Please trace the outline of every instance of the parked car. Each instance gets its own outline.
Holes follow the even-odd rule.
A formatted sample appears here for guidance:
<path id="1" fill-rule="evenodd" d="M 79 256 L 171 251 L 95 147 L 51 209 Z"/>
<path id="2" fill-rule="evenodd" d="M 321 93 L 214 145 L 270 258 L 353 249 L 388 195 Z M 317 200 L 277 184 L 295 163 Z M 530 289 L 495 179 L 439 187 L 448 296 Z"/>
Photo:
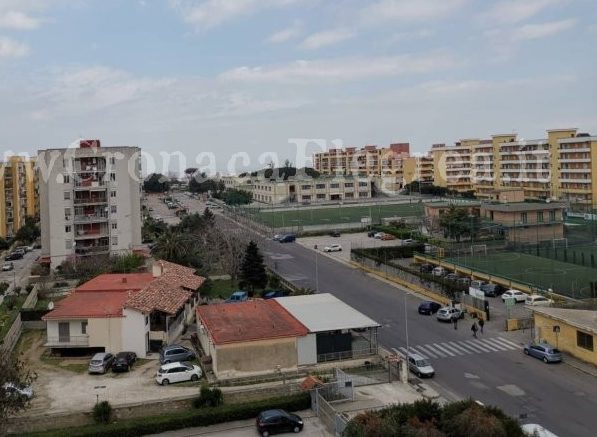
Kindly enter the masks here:
<path id="1" fill-rule="evenodd" d="M 459 277 L 456 281 L 457 284 L 460 285 L 464 286 L 469 287 L 471 283 L 471 279 L 468 277 Z"/>
<path id="2" fill-rule="evenodd" d="M 381 236 L 380 239 L 384 241 L 395 240 L 396 238 L 395 236 L 390 234 L 384 233 L 385 234 Z"/>
<path id="3" fill-rule="evenodd" d="M 91 373 L 96 373 L 105 374 L 110 368 L 114 359 L 114 355 L 110 353 L 96 353 L 91 359 L 88 369 L 88 373 L 93 374 Z"/>
<path id="4" fill-rule="evenodd" d="M 6 393 L 7 397 L 16 398 L 21 397 L 25 398 L 29 400 L 33 398 L 34 392 L 31 386 L 21 385 L 16 384 L 11 382 L 6 382 L 2 387 L 3 391 Z"/>
<path id="5" fill-rule="evenodd" d="M 534 306 L 549 306 L 553 304 L 554 302 L 553 300 L 543 296 L 534 294 L 535 295 L 528 295 L 525 300 L 525 304 L 527 305 Z"/>
<path id="6" fill-rule="evenodd" d="M 181 345 L 174 344 L 172 345 L 166 346 L 160 349 L 160 363 L 165 364 L 177 362 L 187 361 L 191 360 L 195 358 L 195 353 L 190 349 L 186 347 Z"/>
<path id="7" fill-rule="evenodd" d="M 23 258 L 23 254 L 20 252 L 11 252 L 5 257 L 5 261 L 9 261 L 18 260 Z"/>
<path id="8" fill-rule="evenodd" d="M 489 284 L 488 283 L 484 281 L 478 280 L 472 280 L 470 283 L 470 287 L 478 290 L 482 290 L 482 286 L 483 287 Z"/>
<path id="9" fill-rule="evenodd" d="M 267 437 L 274 434 L 290 432 L 299 433 L 303 428 L 304 424 L 301 417 L 281 409 L 263 411 L 257 416 L 256 423 L 257 430 L 262 437 Z"/>
<path id="10" fill-rule="evenodd" d="M 438 321 L 449 322 L 455 318 L 460 319 L 464 319 L 464 312 L 457 308 L 449 306 L 439 309 L 436 316 Z"/>
<path id="11" fill-rule="evenodd" d="M 529 355 L 542 360 L 546 363 L 555 362 L 562 362 L 562 355 L 560 351 L 549 344 L 544 342 L 540 343 L 533 343 L 528 345 L 524 347 L 523 352 L 527 355 Z"/>
<path id="12" fill-rule="evenodd" d="M 281 290 L 276 290 L 274 291 L 270 291 L 266 293 L 263 295 L 263 299 L 269 299 L 281 297 L 285 297 L 289 294 L 285 291 Z"/>
<path id="13" fill-rule="evenodd" d="M 461 277 L 456 273 L 450 273 L 445 276 L 444 277 L 445 280 L 456 281 Z"/>
<path id="14" fill-rule="evenodd" d="M 408 358 L 408 362 L 409 370 L 415 374 L 420 377 L 433 377 L 435 372 L 429 361 L 420 355 L 415 353 L 409 353 Z"/>
<path id="15" fill-rule="evenodd" d="M 12 262 L 4 262 L 3 266 L 2 267 L 2 271 L 10 271 L 14 269 L 14 263 Z"/>
<path id="16" fill-rule="evenodd" d="M 227 299 L 226 298 L 226 303 L 234 303 L 243 302 L 248 300 L 248 292 L 240 290 L 233 292 L 231 296 Z"/>
<path id="17" fill-rule="evenodd" d="M 481 291 L 483 291 L 484 295 L 488 297 L 496 297 L 503 293 L 504 292 L 504 288 L 498 284 L 483 284 L 481 287 Z"/>
<path id="18" fill-rule="evenodd" d="M 323 251 L 326 252 L 337 252 L 342 251 L 342 248 L 340 244 L 332 244 L 332 245 L 324 247 Z"/>
<path id="19" fill-rule="evenodd" d="M 431 272 L 433 276 L 440 277 L 442 277 L 447 274 L 447 273 L 446 269 L 440 266 L 433 268 L 432 272 Z"/>
<path id="20" fill-rule="evenodd" d="M 155 379 L 158 384 L 162 385 L 166 385 L 173 383 L 191 381 L 198 381 L 202 375 L 202 371 L 200 367 L 189 363 L 179 362 L 173 362 L 162 365 L 157 371 Z"/>
<path id="21" fill-rule="evenodd" d="M 135 361 L 137 357 L 135 352 L 119 352 L 115 357 L 111 367 L 113 372 L 129 371 Z"/>
<path id="22" fill-rule="evenodd" d="M 435 314 L 442 306 L 442 305 L 436 302 L 430 301 L 424 301 L 419 305 L 418 310 L 419 315 L 420 314 L 429 315 Z"/>
<path id="23" fill-rule="evenodd" d="M 373 238 L 375 236 L 376 232 L 377 231 L 368 231 L 367 235 L 369 238 Z"/>
<path id="24" fill-rule="evenodd" d="M 405 245 L 415 244 L 417 241 L 413 239 L 404 239 L 403 241 L 402 239 L 402 244 Z"/>
<path id="25" fill-rule="evenodd" d="M 433 271 L 434 267 L 432 264 L 430 264 L 424 263 L 426 264 L 421 264 L 419 268 L 419 271 L 423 273 L 430 273 Z"/>
<path id="26" fill-rule="evenodd" d="M 292 242 L 296 241 L 296 236 L 293 234 L 285 234 L 287 235 L 283 235 L 278 241 L 281 243 L 285 243 Z"/>
<path id="27" fill-rule="evenodd" d="M 22 251 L 24 253 L 30 252 L 32 249 L 32 247 L 28 246 L 17 246 L 15 249 L 15 251 Z"/>
<path id="28" fill-rule="evenodd" d="M 26 251 L 22 248 L 17 248 L 12 252 L 14 253 L 22 255 L 22 258 L 26 253 Z"/>
<path id="29" fill-rule="evenodd" d="M 558 437 L 557 435 L 551 432 L 542 426 L 538 424 L 522 424 L 521 427 L 523 432 L 527 435 L 533 437 Z"/>
<path id="30" fill-rule="evenodd" d="M 330 236 L 335 237 L 340 237 L 341 235 L 341 233 L 339 231 L 335 230 L 331 232 L 330 231 Z"/>
<path id="31" fill-rule="evenodd" d="M 502 295 L 502 301 L 506 302 L 506 299 L 510 298 L 514 298 L 516 303 L 521 302 L 525 302 L 526 298 L 527 295 L 521 291 L 513 289 L 512 289 L 505 291 Z"/>
<path id="32" fill-rule="evenodd" d="M 279 241 L 282 237 L 282 235 L 280 234 L 275 234 L 272 239 L 274 241 Z"/>
<path id="33" fill-rule="evenodd" d="M 386 234 L 383 232 L 377 232 L 372 236 L 376 239 L 380 239 Z"/>

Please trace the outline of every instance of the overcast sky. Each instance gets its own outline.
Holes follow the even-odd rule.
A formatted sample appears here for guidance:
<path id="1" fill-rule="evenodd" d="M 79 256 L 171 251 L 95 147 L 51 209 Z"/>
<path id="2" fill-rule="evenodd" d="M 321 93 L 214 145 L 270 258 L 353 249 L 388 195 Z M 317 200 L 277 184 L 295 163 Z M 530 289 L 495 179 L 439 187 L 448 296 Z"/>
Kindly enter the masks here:
<path id="1" fill-rule="evenodd" d="M 337 0 L 0 0 L 0 152 L 34 152 L 39 148 L 64 147 L 81 137 L 101 139 L 103 145 L 137 145 L 159 162 L 160 153 L 183 152 L 187 166 L 206 166 L 213 155 L 221 172 L 261 168 L 258 158 L 264 152 L 275 152 L 280 160 L 301 161 L 289 139 L 322 139 L 308 146 L 306 155 L 318 147 L 411 142 L 411 151 L 424 152 L 434 143 L 515 131 L 523 138 L 542 138 L 547 128 L 574 127 L 597 135 L 597 1 L 593 0 Z M 261 156 L 261 162 L 269 162 L 273 156 Z M 247 152 L 250 159 L 243 161 L 240 152 Z M 192 162 L 203 152 L 201 164 Z"/>

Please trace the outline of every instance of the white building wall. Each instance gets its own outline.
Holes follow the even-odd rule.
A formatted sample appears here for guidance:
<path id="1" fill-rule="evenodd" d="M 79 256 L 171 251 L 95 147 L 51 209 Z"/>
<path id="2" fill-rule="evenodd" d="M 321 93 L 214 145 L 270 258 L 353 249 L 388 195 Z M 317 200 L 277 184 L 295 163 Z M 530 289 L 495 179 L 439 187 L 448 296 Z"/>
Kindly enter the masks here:
<path id="1" fill-rule="evenodd" d="M 85 335 L 82 331 L 82 323 L 87 321 L 87 319 L 78 319 L 76 320 L 48 320 L 46 323 L 46 331 L 48 339 L 57 340 L 59 336 L 59 323 L 69 323 L 70 337 L 80 337 Z M 89 330 L 86 331 L 89 332 Z"/>
<path id="2" fill-rule="evenodd" d="M 89 337 L 89 347 L 102 347 L 106 350 L 104 352 L 115 353 L 122 351 L 122 322 L 123 318 L 119 317 L 112 317 L 108 318 L 95 318 L 89 319 L 89 323 L 87 329 Z"/>
<path id="3" fill-rule="evenodd" d="M 317 362 L 316 333 L 310 333 L 305 336 L 297 338 L 297 343 L 298 365 L 316 364 Z"/>
<path id="4" fill-rule="evenodd" d="M 149 331 L 149 317 L 138 311 L 126 308 L 122 311 L 124 316 L 122 323 L 122 350 L 135 352 L 139 358 L 145 358 L 149 349 L 148 338 L 147 334 Z"/>

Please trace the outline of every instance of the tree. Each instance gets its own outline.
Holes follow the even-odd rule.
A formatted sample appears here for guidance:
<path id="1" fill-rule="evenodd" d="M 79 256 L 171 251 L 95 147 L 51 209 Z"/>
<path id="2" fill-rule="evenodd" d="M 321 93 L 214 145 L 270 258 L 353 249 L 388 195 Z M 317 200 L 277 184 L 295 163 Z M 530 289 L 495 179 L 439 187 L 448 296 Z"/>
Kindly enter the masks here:
<path id="1" fill-rule="evenodd" d="M 256 288 L 263 289 L 266 287 L 268 280 L 263 258 L 256 243 L 252 241 L 250 241 L 246 249 L 241 271 L 241 286 L 246 287 L 252 292 Z"/>
<path id="2" fill-rule="evenodd" d="M 236 189 L 229 189 L 224 192 L 222 197 L 224 201 L 227 205 L 243 205 L 251 203 L 252 199 L 252 192 L 248 191 Z"/>
<path id="3" fill-rule="evenodd" d="M 205 208 L 205 209 L 202 216 L 203 220 L 203 221 L 206 225 L 211 226 L 213 225 L 215 221 L 215 217 L 214 215 L 209 208 Z"/>
<path id="4" fill-rule="evenodd" d="M 193 244 L 192 236 L 183 232 L 176 228 L 170 228 L 163 234 L 158 239 L 152 253 L 158 258 L 175 263 L 196 268 L 202 268 L 203 264 L 201 259 L 199 247 Z"/>
<path id="5" fill-rule="evenodd" d="M 23 387 L 30 386 L 36 378 L 35 374 L 26 369 L 23 362 L 18 359 L 15 355 L 3 352 L 0 356 L 0 435 L 4 434 L 4 428 L 8 417 L 25 410 L 29 404 L 29 399 L 25 396 L 16 395 L 4 389 L 6 383 L 18 387 Z"/>
<path id="6" fill-rule="evenodd" d="M 440 226 L 443 230 L 444 238 L 452 238 L 457 240 L 455 241 L 460 241 L 461 237 L 465 235 L 471 235 L 475 225 L 476 218 L 469 216 L 469 212 L 467 208 L 459 208 L 452 206 L 440 216 Z"/>
<path id="7" fill-rule="evenodd" d="M 155 193 L 161 193 L 169 190 L 169 183 L 168 178 L 161 174 L 153 173 L 144 180 L 143 188 L 146 192 Z"/>
<path id="8" fill-rule="evenodd" d="M 37 239 L 41 235 L 39 227 L 34 217 L 27 216 L 25 220 L 25 224 L 20 228 L 18 230 L 15 236 L 16 240 L 23 242 L 31 242 Z"/>

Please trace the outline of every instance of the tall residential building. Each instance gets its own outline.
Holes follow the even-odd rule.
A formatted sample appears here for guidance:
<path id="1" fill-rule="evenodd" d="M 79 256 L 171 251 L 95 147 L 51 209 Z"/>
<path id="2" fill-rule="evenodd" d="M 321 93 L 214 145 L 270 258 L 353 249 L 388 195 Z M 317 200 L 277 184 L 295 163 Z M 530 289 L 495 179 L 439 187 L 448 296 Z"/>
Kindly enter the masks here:
<path id="1" fill-rule="evenodd" d="M 42 242 L 42 260 L 54 267 L 70 257 L 118 253 L 126 253 L 141 245 L 141 152 L 139 147 L 100 147 L 100 140 L 82 140 L 77 148 L 39 150 L 37 163 L 40 182 L 40 211 Z"/>
<path id="2" fill-rule="evenodd" d="M 597 207 L 597 136 L 581 133 L 577 135 L 575 130 L 561 130 L 557 131 L 552 130 L 547 133 L 552 136 L 557 143 L 556 155 L 558 164 L 557 168 L 554 172 L 558 179 L 558 198 L 565 200 L 573 204 L 586 206 L 592 209 Z"/>
<path id="3" fill-rule="evenodd" d="M 37 178 L 35 170 L 35 160 L 30 159 L 22 156 L 10 156 L 5 163 L 0 163 L 0 236 L 4 238 L 13 236 L 24 223 L 26 216 L 37 217 L 39 213 L 39 202 L 37 184 Z"/>
<path id="4" fill-rule="evenodd" d="M 414 156 L 408 157 L 403 160 L 403 166 L 404 184 L 409 184 L 416 181 L 420 182 L 422 184 L 433 184 L 434 173 L 433 158 L 430 154 L 425 156 Z"/>

